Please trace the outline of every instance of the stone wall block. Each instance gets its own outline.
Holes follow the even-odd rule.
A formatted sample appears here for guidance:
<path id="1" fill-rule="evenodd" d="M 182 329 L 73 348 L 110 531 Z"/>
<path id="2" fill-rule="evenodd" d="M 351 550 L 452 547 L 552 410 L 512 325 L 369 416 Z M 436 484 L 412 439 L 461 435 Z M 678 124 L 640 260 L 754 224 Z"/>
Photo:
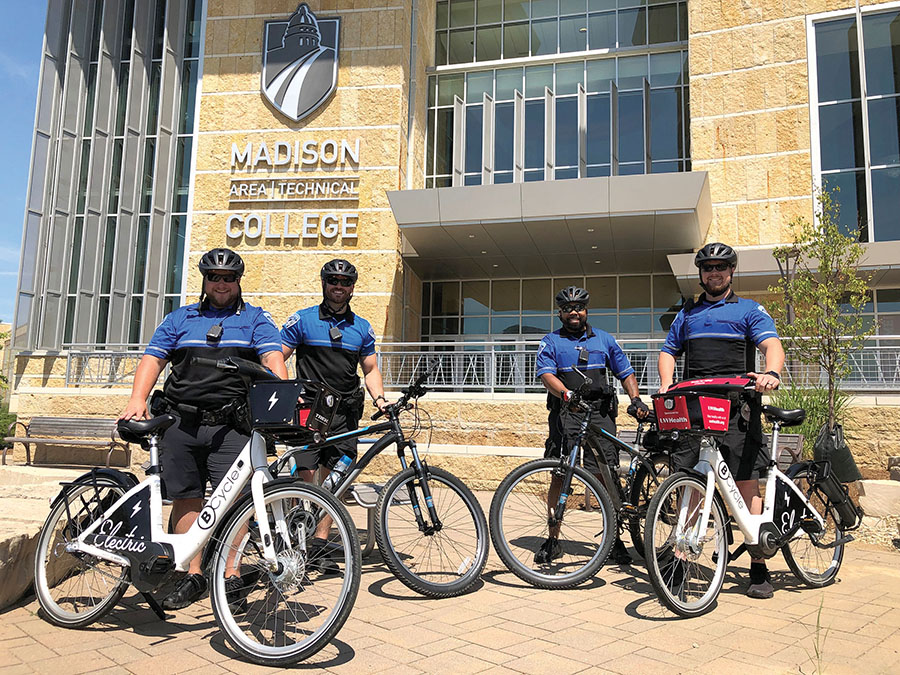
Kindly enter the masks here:
<path id="1" fill-rule="evenodd" d="M 779 22 L 773 25 L 774 39 L 774 47 L 773 58 L 775 62 L 785 62 L 806 59 L 806 27 L 802 16 L 792 20 Z"/>

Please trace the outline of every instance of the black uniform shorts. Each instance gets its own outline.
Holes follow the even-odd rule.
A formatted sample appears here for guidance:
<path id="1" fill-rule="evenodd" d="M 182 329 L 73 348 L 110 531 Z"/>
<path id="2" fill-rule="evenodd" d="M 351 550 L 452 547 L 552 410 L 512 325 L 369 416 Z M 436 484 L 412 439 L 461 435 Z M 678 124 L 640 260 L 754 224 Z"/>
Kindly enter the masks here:
<path id="1" fill-rule="evenodd" d="M 160 441 L 160 461 L 162 472 L 161 476 L 164 483 L 167 496 L 174 499 L 204 498 L 207 480 L 215 490 L 248 441 L 250 437 L 228 425 L 199 425 L 184 418 L 172 411 L 178 422 L 167 430 Z"/>
<path id="2" fill-rule="evenodd" d="M 762 429 L 761 409 L 762 403 L 760 397 L 756 396 L 749 401 L 743 401 L 737 405 L 732 404 L 728 430 L 719 440 L 721 452 L 735 480 L 739 481 L 757 478 L 765 474 L 768 466 L 767 445 Z M 699 460 L 700 440 L 698 436 L 690 435 L 683 435 L 673 449 L 671 455 L 672 466 L 675 471 L 693 468 Z"/>
<path id="3" fill-rule="evenodd" d="M 617 468 L 619 461 L 619 452 L 614 444 L 599 433 L 601 428 L 614 435 L 616 434 L 616 425 L 613 418 L 594 411 L 585 438 L 585 446 L 582 453 L 584 468 L 596 474 L 599 467 L 594 451 L 603 458 L 608 466 Z M 558 410 L 551 410 L 548 416 L 548 423 L 550 434 L 545 444 L 545 458 L 558 458 L 564 453 L 568 453 L 577 439 L 584 413 Z"/>
<path id="4" fill-rule="evenodd" d="M 312 470 L 316 469 L 321 465 L 332 469 L 342 455 L 346 455 L 355 461 L 358 454 L 356 437 L 337 441 L 321 448 L 307 450 L 293 454 L 298 469 L 305 470 Z M 358 408 L 349 408 L 342 406 L 335 411 L 329 431 L 328 436 L 344 433 L 358 429 L 359 417 L 357 413 Z"/>

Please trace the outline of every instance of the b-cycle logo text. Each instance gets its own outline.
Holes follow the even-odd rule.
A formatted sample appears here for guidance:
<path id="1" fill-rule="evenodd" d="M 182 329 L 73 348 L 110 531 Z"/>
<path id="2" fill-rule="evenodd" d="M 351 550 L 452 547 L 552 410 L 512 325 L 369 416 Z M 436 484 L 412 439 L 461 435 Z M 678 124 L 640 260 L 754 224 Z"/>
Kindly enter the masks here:
<path id="1" fill-rule="evenodd" d="M 206 530 L 212 527 L 216 522 L 219 510 L 223 507 L 227 496 L 236 488 L 236 484 L 240 476 L 239 468 L 232 468 L 219 485 L 197 517 L 197 523 L 201 529 Z"/>

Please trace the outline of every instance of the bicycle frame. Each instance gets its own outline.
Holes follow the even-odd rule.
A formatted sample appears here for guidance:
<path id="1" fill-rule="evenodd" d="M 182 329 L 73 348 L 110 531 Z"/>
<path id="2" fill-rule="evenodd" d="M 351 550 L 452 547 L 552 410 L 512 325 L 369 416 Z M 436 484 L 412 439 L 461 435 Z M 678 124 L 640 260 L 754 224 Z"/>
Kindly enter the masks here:
<path id="1" fill-rule="evenodd" d="M 186 571 L 191 561 L 211 537 L 215 528 L 238 498 L 243 488 L 249 481 L 263 547 L 264 557 L 273 569 L 277 568 L 276 554 L 268 517 L 259 517 L 265 513 L 263 485 L 273 479 L 268 471 L 265 439 L 255 431 L 227 472 L 226 476 L 213 492 L 188 531 L 182 534 L 169 534 L 163 526 L 161 484 L 159 469 L 157 440 L 155 436 L 150 439 L 150 475 L 143 481 L 129 490 L 113 504 L 73 542 L 67 544 L 67 551 L 84 553 L 125 566 L 152 554 L 148 549 L 154 544 L 170 547 L 175 571 Z M 134 501 L 132 519 L 144 508 L 149 508 L 149 527 L 136 524 L 128 533 L 120 533 L 122 522 L 114 523 L 109 517 L 128 501 Z M 276 525 L 283 536 L 287 536 L 283 518 L 276 518 Z M 137 554 L 131 556 L 121 555 L 115 551 Z"/>

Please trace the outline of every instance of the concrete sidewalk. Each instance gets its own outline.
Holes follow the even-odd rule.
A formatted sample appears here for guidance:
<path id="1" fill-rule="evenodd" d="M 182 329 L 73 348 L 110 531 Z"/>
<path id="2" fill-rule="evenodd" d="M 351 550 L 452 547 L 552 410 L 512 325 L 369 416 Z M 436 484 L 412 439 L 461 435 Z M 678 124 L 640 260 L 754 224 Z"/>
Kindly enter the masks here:
<path id="1" fill-rule="evenodd" d="M 689 620 L 675 618 L 654 600 L 642 566 L 605 567 L 593 581 L 570 591 L 543 591 L 527 586 L 506 570 L 492 551 L 482 584 L 468 596 L 445 600 L 422 599 L 397 581 L 382 564 L 377 552 L 364 561 L 360 595 L 349 619 L 335 641 L 298 669 L 325 669 L 329 672 L 453 673 L 516 672 L 544 675 L 589 671 L 622 673 L 675 672 L 743 673 L 749 671 L 855 673 L 896 672 L 900 646 L 900 554 L 852 542 L 847 547 L 839 582 L 820 591 L 799 586 L 779 555 L 770 563 L 777 595 L 770 601 L 750 600 L 742 594 L 748 562 L 746 556 L 732 563 L 717 607 L 707 616 Z M 272 672 L 239 660 L 219 634 L 207 599 L 161 623 L 132 590 L 105 621 L 83 630 L 60 630 L 39 618 L 33 597 L 0 613 L 0 673 L 169 673 Z M 490 494 L 478 495 L 486 503 Z"/>

